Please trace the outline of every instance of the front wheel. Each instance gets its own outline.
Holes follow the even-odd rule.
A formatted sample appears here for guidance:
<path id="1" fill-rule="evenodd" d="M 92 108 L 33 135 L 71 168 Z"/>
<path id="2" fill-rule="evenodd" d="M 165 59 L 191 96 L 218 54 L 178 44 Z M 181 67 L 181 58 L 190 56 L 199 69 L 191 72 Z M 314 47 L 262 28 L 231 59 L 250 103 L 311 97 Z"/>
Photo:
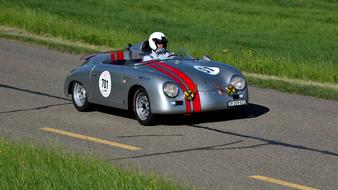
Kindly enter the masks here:
<path id="1" fill-rule="evenodd" d="M 72 101 L 74 105 L 74 106 L 78 111 L 82 112 L 89 111 L 91 107 L 91 105 L 88 101 L 87 94 L 87 92 L 85 88 L 81 83 L 75 82 L 74 82 L 72 90 Z"/>
<path id="2" fill-rule="evenodd" d="M 151 109 L 149 97 L 147 94 L 147 93 L 144 88 L 139 88 L 135 93 L 134 95 L 133 108 L 135 115 L 139 123 L 143 125 L 152 125 L 155 121 L 155 115 L 151 113 Z"/>

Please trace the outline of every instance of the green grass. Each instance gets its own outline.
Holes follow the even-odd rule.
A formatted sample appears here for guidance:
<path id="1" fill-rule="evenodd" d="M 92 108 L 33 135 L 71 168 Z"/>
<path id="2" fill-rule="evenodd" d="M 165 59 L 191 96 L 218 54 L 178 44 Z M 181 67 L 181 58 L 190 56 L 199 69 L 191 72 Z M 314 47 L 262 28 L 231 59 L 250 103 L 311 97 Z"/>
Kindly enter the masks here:
<path id="1" fill-rule="evenodd" d="M 302 94 L 304 95 L 327 99 L 334 100 L 338 101 L 338 92 L 337 90 L 328 88 L 320 87 L 313 85 L 306 85 L 294 84 L 283 81 L 269 80 L 264 80 L 258 79 L 251 77 L 246 77 L 246 80 L 247 78 L 249 84 L 254 84 L 254 86 L 262 88 L 269 88 L 278 90 L 283 92 L 287 92 L 297 94 Z"/>
<path id="2" fill-rule="evenodd" d="M 115 167 L 108 163 L 99 160 L 78 155 L 64 153 L 59 150 L 38 146 L 15 143 L 10 143 L 0 138 L 0 189 L 8 190 L 9 189 L 66 189 L 102 189 L 131 190 L 139 189 L 150 190 L 174 190 L 185 189 L 181 186 L 175 185 L 156 176 L 145 176 L 136 171 L 130 170 L 126 171 Z"/>
<path id="3" fill-rule="evenodd" d="M 330 83 L 338 83 L 338 2 L 330 0 L 240 0 L 180 1 L 176 0 L 170 1 L 161 0 L 156 2 L 146 1 L 83 0 L 79 1 L 59 0 L 48 1 L 42 0 L 0 0 L 0 24 L 24 29 L 33 33 L 46 35 L 98 45 L 108 46 L 114 49 L 122 49 L 128 43 L 134 43 L 146 39 L 149 34 L 154 31 L 162 31 L 166 33 L 170 41 L 170 48 L 174 49 L 183 46 L 192 51 L 194 55 L 199 56 L 206 54 L 211 55 L 214 59 L 234 65 L 243 71 L 257 73 Z"/>
<path id="4" fill-rule="evenodd" d="M 76 45 L 72 45 L 59 43 L 52 42 L 44 40 L 37 39 L 33 37 L 25 36 L 21 36 L 6 34 L 1 34 L 0 32 L 0 38 L 4 38 L 11 39 L 19 41 L 42 45 L 47 47 L 51 49 L 54 49 L 59 50 L 65 52 L 80 54 L 83 54 L 87 52 L 95 52 L 99 50 L 92 48 L 90 48 L 80 47 Z"/>

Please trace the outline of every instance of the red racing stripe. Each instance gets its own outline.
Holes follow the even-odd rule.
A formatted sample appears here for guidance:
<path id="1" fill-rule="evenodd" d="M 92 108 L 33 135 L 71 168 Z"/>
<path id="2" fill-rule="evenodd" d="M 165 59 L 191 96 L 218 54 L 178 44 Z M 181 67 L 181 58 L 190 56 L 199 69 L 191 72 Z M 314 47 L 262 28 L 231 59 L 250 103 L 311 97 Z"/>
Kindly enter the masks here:
<path id="1" fill-rule="evenodd" d="M 174 67 L 170 66 L 170 65 L 163 62 L 157 62 L 155 63 L 167 69 L 176 75 L 186 83 L 189 89 L 195 92 L 195 97 L 193 101 L 193 111 L 196 112 L 201 112 L 201 105 L 199 93 L 197 87 L 190 77 L 188 76 L 184 73 L 178 69 Z"/>
<path id="2" fill-rule="evenodd" d="M 117 54 L 117 60 L 123 60 L 124 58 L 124 56 L 123 51 L 118 51 Z"/>
<path id="3" fill-rule="evenodd" d="M 115 60 L 115 52 L 112 52 L 111 55 L 111 62 L 113 63 Z"/>
<path id="4" fill-rule="evenodd" d="M 179 84 L 183 91 L 186 91 L 186 87 L 185 86 L 176 76 L 164 69 L 156 65 L 150 64 L 146 65 L 148 66 L 159 71 L 173 79 L 173 80 Z M 190 101 L 186 100 L 186 113 L 191 113 Z"/>

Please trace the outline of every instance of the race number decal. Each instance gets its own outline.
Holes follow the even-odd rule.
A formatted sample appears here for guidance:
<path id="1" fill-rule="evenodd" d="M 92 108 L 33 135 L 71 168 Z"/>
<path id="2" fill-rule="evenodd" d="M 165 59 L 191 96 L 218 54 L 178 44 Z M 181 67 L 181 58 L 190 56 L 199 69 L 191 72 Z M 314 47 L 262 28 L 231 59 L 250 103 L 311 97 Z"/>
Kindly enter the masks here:
<path id="1" fill-rule="evenodd" d="M 111 89 L 111 80 L 110 73 L 107 71 L 103 71 L 105 72 L 102 72 L 99 78 L 99 88 L 101 93 L 104 97 L 108 97 L 110 95 Z"/>
<path id="2" fill-rule="evenodd" d="M 217 67 L 213 67 L 201 66 L 194 66 L 194 68 L 205 73 L 212 75 L 217 75 L 220 71 L 221 70 Z"/>

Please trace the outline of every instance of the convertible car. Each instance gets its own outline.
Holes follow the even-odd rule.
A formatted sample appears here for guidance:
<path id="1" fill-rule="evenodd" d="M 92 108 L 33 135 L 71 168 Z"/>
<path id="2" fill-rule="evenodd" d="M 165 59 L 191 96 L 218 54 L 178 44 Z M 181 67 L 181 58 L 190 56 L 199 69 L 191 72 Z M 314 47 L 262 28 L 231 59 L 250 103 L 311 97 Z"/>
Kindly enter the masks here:
<path id="1" fill-rule="evenodd" d="M 84 63 L 80 66 L 70 72 L 65 81 L 64 86 L 64 92 L 66 96 L 71 95 L 73 104 L 77 110 L 82 112 L 90 109 L 95 105 L 103 105 L 111 107 L 133 111 L 140 124 L 145 125 L 150 125 L 154 123 L 157 115 L 164 114 L 189 114 L 202 112 L 222 110 L 247 105 L 249 100 L 247 83 L 240 71 L 233 67 L 224 63 L 213 61 L 208 57 L 204 55 L 201 59 L 194 58 L 185 51 L 179 52 L 175 52 L 174 56 L 161 60 L 142 61 L 143 56 L 150 53 L 149 45 L 146 41 L 134 45 L 130 45 L 126 50 L 107 52 L 103 52 L 87 55 L 83 57 Z"/>

